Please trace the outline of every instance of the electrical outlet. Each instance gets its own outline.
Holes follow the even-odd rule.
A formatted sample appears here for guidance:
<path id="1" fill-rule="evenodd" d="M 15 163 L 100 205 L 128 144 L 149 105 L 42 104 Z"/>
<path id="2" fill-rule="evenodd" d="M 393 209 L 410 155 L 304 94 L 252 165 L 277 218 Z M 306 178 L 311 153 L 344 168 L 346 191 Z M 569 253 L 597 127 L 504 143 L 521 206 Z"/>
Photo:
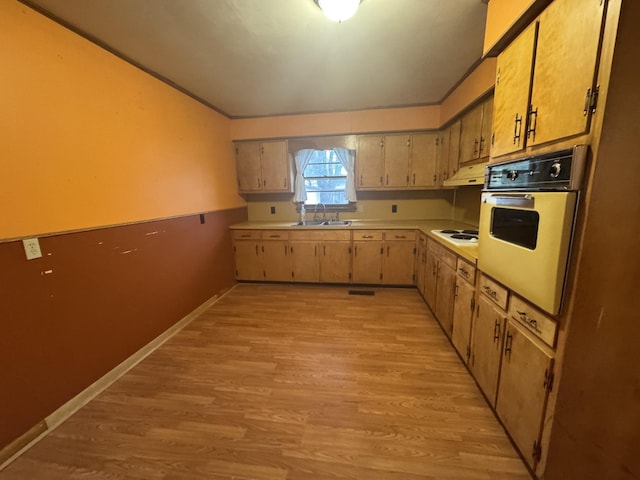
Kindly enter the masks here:
<path id="1" fill-rule="evenodd" d="M 270 212 L 272 215 L 276 213 L 276 208 L 275 206 L 271 206 L 270 208 Z"/>
<path id="2" fill-rule="evenodd" d="M 38 238 L 32 238 L 30 239 L 23 239 L 23 244 L 27 260 L 43 257 L 41 251 Z"/>
<path id="3" fill-rule="evenodd" d="M 391 208 L 392 213 L 397 213 L 397 205 L 392 203 Z"/>

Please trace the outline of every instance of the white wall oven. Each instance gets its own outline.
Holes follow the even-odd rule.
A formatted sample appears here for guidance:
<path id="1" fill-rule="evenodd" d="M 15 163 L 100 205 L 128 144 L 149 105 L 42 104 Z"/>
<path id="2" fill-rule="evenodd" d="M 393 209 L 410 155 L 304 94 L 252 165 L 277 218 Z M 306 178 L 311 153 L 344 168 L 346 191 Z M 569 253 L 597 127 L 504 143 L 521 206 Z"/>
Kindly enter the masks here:
<path id="1" fill-rule="evenodd" d="M 587 146 L 580 145 L 566 150 L 489 165 L 486 170 L 485 186 L 481 198 L 478 262 L 479 269 L 550 314 L 556 315 L 560 312 L 579 192 L 585 165 Z"/>

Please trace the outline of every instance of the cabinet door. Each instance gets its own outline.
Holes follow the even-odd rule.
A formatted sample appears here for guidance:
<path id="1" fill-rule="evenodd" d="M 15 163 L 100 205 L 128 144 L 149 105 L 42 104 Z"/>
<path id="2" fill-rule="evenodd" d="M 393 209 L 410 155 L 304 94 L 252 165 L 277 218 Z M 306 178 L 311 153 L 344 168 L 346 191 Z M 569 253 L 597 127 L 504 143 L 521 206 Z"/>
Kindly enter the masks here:
<path id="1" fill-rule="evenodd" d="M 274 141 L 272 142 L 263 142 L 261 146 L 262 174 L 262 183 L 263 191 L 268 192 L 291 192 L 291 168 L 289 164 L 289 160 L 286 141 Z"/>
<path id="2" fill-rule="evenodd" d="M 426 281 L 426 254 L 427 250 L 426 245 L 426 236 L 421 235 L 418 245 L 416 263 L 416 285 L 422 296 L 424 297 L 424 293 Z"/>
<path id="3" fill-rule="evenodd" d="M 453 314 L 455 295 L 456 273 L 455 269 L 446 264 L 444 261 L 439 261 L 438 268 L 438 274 L 436 296 L 436 317 L 448 337 L 452 336 Z"/>
<path id="4" fill-rule="evenodd" d="M 356 158 L 356 184 L 358 189 L 378 189 L 383 187 L 383 165 L 384 161 L 383 152 L 383 136 L 358 136 L 358 146 Z"/>
<path id="5" fill-rule="evenodd" d="M 320 281 L 324 283 L 350 283 L 351 279 L 351 241 L 326 241 L 321 244 L 320 261 Z"/>
<path id="6" fill-rule="evenodd" d="M 287 240 L 271 240 L 262 242 L 263 263 L 264 275 L 264 279 L 268 281 L 291 281 L 291 271 L 289 249 L 289 244 Z"/>
<path id="7" fill-rule="evenodd" d="M 412 136 L 411 159 L 410 187 L 435 187 L 437 155 L 437 151 L 438 131 L 431 133 L 415 134 Z"/>
<path id="8" fill-rule="evenodd" d="M 426 257 L 425 280 L 425 284 L 424 297 L 426 302 L 434 313 L 435 312 L 436 302 L 437 281 L 438 261 L 438 257 L 429 249 L 427 249 Z"/>
<path id="9" fill-rule="evenodd" d="M 382 251 L 383 247 L 381 241 L 362 241 L 353 243 L 353 283 L 376 284 L 380 284 L 382 280 Z"/>
<path id="10" fill-rule="evenodd" d="M 297 282 L 320 282 L 319 243 L 316 241 L 308 240 L 290 241 L 292 281 Z"/>
<path id="11" fill-rule="evenodd" d="M 473 328 L 473 338 L 471 348 L 471 356 L 470 367 L 478 384 L 492 406 L 495 406 L 496 396 L 500 367 L 506 317 L 505 313 L 497 308 L 483 295 L 479 295 L 475 321 Z"/>
<path id="12" fill-rule="evenodd" d="M 549 351 L 535 341 L 531 340 L 521 327 L 510 320 L 507 327 L 496 410 L 503 423 L 529 465 L 534 469 L 538 456 L 538 448 L 551 380 L 550 381 L 554 361 Z"/>
<path id="13" fill-rule="evenodd" d="M 253 192 L 262 190 L 261 154 L 261 148 L 259 142 L 244 142 L 236 144 L 236 163 L 239 191 L 242 192 Z"/>
<path id="14" fill-rule="evenodd" d="M 409 186 L 409 165 L 411 142 L 411 135 L 386 135 L 384 138 L 384 184 L 385 188 L 403 188 Z"/>
<path id="15" fill-rule="evenodd" d="M 451 340 L 455 348 L 467 364 L 469 360 L 470 348 L 470 338 L 473 313 L 475 287 L 459 277 L 456 280 L 456 285 Z"/>
<path id="16" fill-rule="evenodd" d="M 461 128 L 461 120 L 458 120 L 450 126 L 449 139 L 449 146 L 447 152 L 447 166 L 446 177 L 450 178 L 459 170 L 460 156 Z"/>
<path id="17" fill-rule="evenodd" d="M 534 55 L 535 41 L 538 25 L 535 21 L 513 41 L 498 57 L 496 78 L 494 94 L 494 106 L 492 156 L 495 157 L 522 150 L 525 145 L 527 115 L 529 104 L 529 97 Z"/>
<path id="18" fill-rule="evenodd" d="M 442 186 L 442 182 L 448 178 L 450 138 L 450 127 L 440 132 L 439 133 L 437 144 L 436 167 L 435 186 Z"/>
<path id="19" fill-rule="evenodd" d="M 482 103 L 482 118 L 480 134 L 480 140 L 478 156 L 480 158 L 488 158 L 491 152 L 492 128 L 493 104 L 493 97 L 491 97 Z"/>
<path id="20" fill-rule="evenodd" d="M 482 123 L 482 104 L 475 107 L 461 118 L 460 156 L 460 165 L 479 158 L 480 138 Z"/>
<path id="21" fill-rule="evenodd" d="M 261 240 L 234 240 L 234 247 L 235 266 L 236 274 L 236 279 L 241 280 L 247 280 L 252 281 L 264 279 L 264 274 L 262 260 Z"/>
<path id="22" fill-rule="evenodd" d="M 382 278 L 383 284 L 390 285 L 414 285 L 415 253 L 415 242 L 405 241 L 386 241 L 384 245 L 383 264 L 383 273 Z"/>
<path id="23" fill-rule="evenodd" d="M 531 107 L 530 130 L 534 130 L 528 138 L 527 143 L 531 146 L 588 132 L 591 114 L 590 109 L 585 107 L 585 99 L 589 90 L 593 90 L 596 76 L 599 43 L 603 20 L 604 2 L 600 0 L 556 0 L 549 5 L 539 17 L 539 27 L 532 92 Z"/>

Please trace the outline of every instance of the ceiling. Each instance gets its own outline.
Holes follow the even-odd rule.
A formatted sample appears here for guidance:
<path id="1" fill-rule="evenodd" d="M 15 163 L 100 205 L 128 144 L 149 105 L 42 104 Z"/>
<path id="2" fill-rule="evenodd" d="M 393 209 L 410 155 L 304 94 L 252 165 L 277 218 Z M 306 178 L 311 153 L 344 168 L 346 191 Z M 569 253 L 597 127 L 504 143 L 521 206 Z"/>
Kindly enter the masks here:
<path id="1" fill-rule="evenodd" d="M 486 0 L 364 0 L 355 16 L 340 24 L 326 19 L 313 0 L 23 0 L 41 11 L 232 118 L 428 105 L 439 103 L 481 58 L 486 12 Z"/>

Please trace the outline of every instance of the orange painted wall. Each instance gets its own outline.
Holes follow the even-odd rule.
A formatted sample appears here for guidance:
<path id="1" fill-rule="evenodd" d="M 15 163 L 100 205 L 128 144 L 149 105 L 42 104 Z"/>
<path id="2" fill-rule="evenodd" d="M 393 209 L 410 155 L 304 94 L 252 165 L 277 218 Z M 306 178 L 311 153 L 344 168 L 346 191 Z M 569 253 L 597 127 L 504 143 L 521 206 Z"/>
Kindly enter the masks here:
<path id="1" fill-rule="evenodd" d="M 520 16 L 534 4 L 536 0 L 490 0 L 488 5 L 483 52 L 486 53 L 495 45 L 502 36 L 516 21 Z"/>
<path id="2" fill-rule="evenodd" d="M 239 207 L 246 204 L 237 194 L 232 146 L 229 140 L 230 120 L 143 72 L 14 0 L 1 0 L 0 5 L 0 57 L 2 61 L 0 80 L 0 143 L 2 150 L 0 157 L 0 239 L 80 229 Z"/>
<path id="3" fill-rule="evenodd" d="M 297 115 L 243 119 L 235 119 L 231 121 L 231 139 L 236 140 L 262 138 L 290 137 L 338 134 L 344 134 L 417 130 L 438 129 L 439 106 L 423 106 L 420 107 L 385 109 L 317 114 Z"/>
<path id="4" fill-rule="evenodd" d="M 497 58 L 485 58 L 474 70 L 441 104 L 440 113 L 439 124 L 443 125 L 475 101 L 494 87 L 495 81 Z"/>

